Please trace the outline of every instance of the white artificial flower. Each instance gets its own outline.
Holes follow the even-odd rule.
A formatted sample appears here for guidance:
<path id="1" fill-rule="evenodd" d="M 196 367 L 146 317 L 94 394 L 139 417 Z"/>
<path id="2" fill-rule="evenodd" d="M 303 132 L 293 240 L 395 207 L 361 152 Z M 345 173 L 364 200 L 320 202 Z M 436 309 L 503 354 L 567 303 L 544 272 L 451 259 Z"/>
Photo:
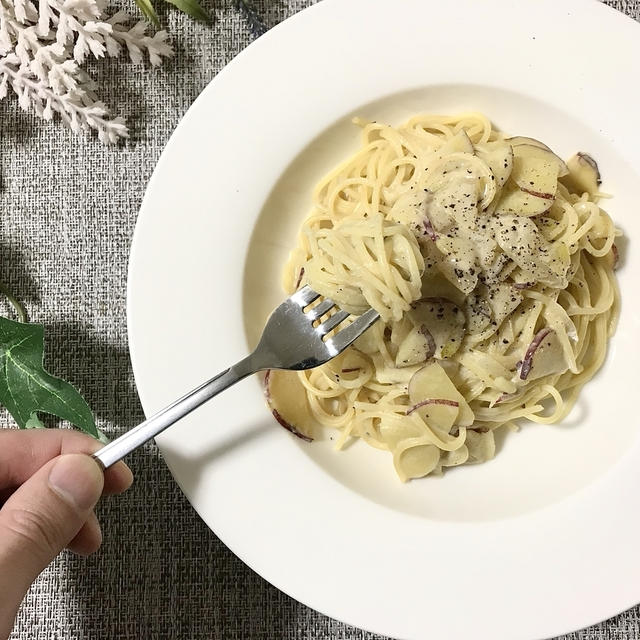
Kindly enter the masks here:
<path id="1" fill-rule="evenodd" d="M 153 66 L 159 65 L 163 58 L 173 56 L 173 49 L 167 41 L 167 34 L 164 30 L 148 36 L 146 22 L 138 22 L 130 27 L 130 17 L 120 10 L 112 16 L 105 14 L 105 0 L 38 0 L 37 6 L 30 0 L 0 0 L 0 100 L 8 96 L 10 86 L 23 109 L 32 111 L 48 121 L 58 114 L 62 121 L 74 131 L 94 129 L 101 141 L 112 144 L 129 135 L 124 119 L 110 117 L 107 107 L 95 96 L 96 82 L 80 67 L 88 58 L 115 57 L 126 51 L 132 63 L 141 64 L 146 57 Z"/>

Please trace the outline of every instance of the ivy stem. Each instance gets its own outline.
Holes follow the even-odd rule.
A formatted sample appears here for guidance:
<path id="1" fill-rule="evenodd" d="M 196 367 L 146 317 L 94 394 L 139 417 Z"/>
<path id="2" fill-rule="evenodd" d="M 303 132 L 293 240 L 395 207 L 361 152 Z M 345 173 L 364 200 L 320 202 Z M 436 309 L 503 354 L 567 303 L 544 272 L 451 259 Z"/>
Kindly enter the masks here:
<path id="1" fill-rule="evenodd" d="M 23 323 L 27 323 L 27 315 L 25 310 L 23 306 L 12 294 L 6 285 L 0 282 L 0 291 L 7 299 L 13 307 L 18 317 L 19 322 Z"/>

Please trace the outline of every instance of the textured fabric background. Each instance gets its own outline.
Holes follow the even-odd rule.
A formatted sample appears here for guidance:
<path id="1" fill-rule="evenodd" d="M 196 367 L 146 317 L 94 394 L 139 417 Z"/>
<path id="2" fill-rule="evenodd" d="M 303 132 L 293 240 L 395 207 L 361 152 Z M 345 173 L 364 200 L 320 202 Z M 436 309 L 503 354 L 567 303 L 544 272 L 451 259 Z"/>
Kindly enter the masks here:
<path id="1" fill-rule="evenodd" d="M 74 382 L 87 397 L 105 431 L 112 435 L 130 428 L 143 418 L 133 383 L 127 347 L 125 303 L 127 258 L 137 212 L 149 177 L 168 138 L 186 109 L 218 71 L 262 32 L 309 4 L 312 0 L 251 0 L 251 8 L 232 0 L 202 0 L 215 18 L 211 26 L 198 24 L 161 4 L 162 18 L 171 33 L 178 55 L 160 70 L 138 68 L 119 60 L 99 63 L 101 92 L 114 111 L 128 118 L 133 137 L 123 147 L 106 148 L 91 137 L 77 137 L 57 123 L 48 124 L 18 110 L 13 99 L 0 103 L 0 278 L 25 299 L 31 319 L 48 325 L 47 361 L 49 369 Z M 130 640 L 181 639 L 373 639 L 377 637 L 328 619 L 285 596 L 244 566 L 205 526 L 179 492 L 153 445 L 130 457 L 137 481 L 124 499 L 106 499 L 99 510 L 105 536 L 102 552 L 85 561 L 64 553 L 37 581 L 24 602 L 11 640 L 98 638 Z M 640 607 L 594 627 L 568 636 L 564 640 L 615 640 L 640 639 Z M 640 20 L 640 0 L 616 0 L 608 3 Z"/>

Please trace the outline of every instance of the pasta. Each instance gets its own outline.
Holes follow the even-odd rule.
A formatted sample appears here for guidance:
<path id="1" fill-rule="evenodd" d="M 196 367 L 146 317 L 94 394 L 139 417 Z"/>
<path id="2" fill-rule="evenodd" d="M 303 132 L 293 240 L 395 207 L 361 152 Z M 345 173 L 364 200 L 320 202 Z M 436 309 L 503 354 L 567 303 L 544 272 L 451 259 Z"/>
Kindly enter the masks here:
<path id="1" fill-rule="evenodd" d="M 564 419 L 582 387 L 600 367 L 617 320 L 619 298 L 615 275 L 617 229 L 600 205 L 598 165 L 586 154 L 578 154 L 566 164 L 543 143 L 524 137 L 506 138 L 479 112 L 452 116 L 418 115 L 399 127 L 356 120 L 362 131 L 362 148 L 325 177 L 315 189 L 313 207 L 283 274 L 288 293 L 306 283 L 354 315 L 374 307 L 382 319 L 340 356 L 321 367 L 303 372 L 272 372 L 269 393 L 283 420 L 310 437 L 322 426 L 337 430 L 337 449 L 357 438 L 391 453 L 398 476 L 403 480 L 442 472 L 443 468 L 488 460 L 495 454 L 494 432 L 499 428 L 516 428 L 520 419 L 546 424 Z"/>

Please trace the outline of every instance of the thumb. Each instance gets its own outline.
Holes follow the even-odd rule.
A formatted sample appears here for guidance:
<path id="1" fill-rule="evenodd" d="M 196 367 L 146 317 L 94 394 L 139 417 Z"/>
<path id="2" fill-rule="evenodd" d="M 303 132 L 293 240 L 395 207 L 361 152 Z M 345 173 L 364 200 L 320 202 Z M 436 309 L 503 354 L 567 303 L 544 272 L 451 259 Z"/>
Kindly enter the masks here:
<path id="1" fill-rule="evenodd" d="M 94 460 L 83 454 L 70 454 L 57 457 L 44 466 L 11 495 L 0 511 L 0 610 L 10 607 L 17 608 L 30 585 L 44 568 L 72 541 L 90 515 L 103 490 L 104 479 L 102 471 Z M 1 612 L 0 621 L 5 617 L 6 610 Z"/>

